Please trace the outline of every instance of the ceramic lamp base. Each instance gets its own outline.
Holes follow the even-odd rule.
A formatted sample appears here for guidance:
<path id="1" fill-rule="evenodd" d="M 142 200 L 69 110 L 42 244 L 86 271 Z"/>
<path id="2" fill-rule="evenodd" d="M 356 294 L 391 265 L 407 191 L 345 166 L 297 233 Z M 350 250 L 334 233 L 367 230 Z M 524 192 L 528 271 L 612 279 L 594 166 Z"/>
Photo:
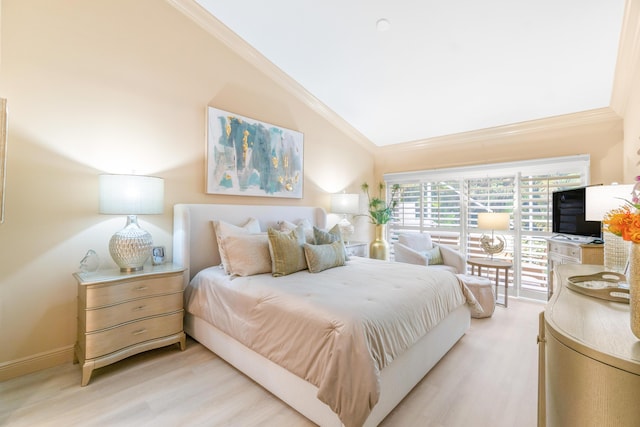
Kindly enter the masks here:
<path id="1" fill-rule="evenodd" d="M 111 238 L 109 244 L 109 250 L 112 257 L 115 262 L 120 268 L 120 272 L 133 272 L 142 270 L 144 264 L 151 254 L 153 243 L 151 234 L 140 228 L 137 222 L 137 218 L 134 214 L 127 217 L 127 224 L 123 229 L 115 233 Z"/>

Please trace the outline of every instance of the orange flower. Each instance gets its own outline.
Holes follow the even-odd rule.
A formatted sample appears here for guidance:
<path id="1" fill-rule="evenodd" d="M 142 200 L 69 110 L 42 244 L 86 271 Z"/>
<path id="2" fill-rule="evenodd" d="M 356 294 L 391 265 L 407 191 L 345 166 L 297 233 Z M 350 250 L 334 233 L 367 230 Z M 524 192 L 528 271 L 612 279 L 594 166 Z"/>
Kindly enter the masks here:
<path id="1" fill-rule="evenodd" d="M 621 208 L 615 209 L 607 213 L 603 220 L 603 225 L 605 226 L 605 230 L 622 237 L 624 240 L 631 241 L 635 243 L 640 243 L 640 213 L 638 213 L 634 206 L 629 203 L 629 205 Z M 632 212 L 632 207 L 634 208 Z"/>

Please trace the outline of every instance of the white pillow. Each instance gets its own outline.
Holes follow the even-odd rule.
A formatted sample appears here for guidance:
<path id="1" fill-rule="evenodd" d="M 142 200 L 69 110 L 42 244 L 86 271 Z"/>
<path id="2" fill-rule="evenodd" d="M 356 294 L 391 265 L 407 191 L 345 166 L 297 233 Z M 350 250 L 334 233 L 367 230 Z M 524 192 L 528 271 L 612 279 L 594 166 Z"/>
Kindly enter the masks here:
<path id="1" fill-rule="evenodd" d="M 258 234 L 242 234 L 230 235 L 223 238 L 223 245 L 226 251 L 229 274 L 239 276 L 247 276 L 264 273 L 270 273 L 272 270 L 272 263 L 269 251 L 269 239 L 266 233 Z"/>
<path id="2" fill-rule="evenodd" d="M 253 234 L 260 233 L 260 226 L 258 221 L 254 218 L 249 218 L 243 226 L 238 226 L 222 221 L 216 220 L 212 221 L 216 237 L 221 260 L 222 265 L 226 273 L 229 273 L 228 264 L 228 257 L 224 246 L 223 239 L 228 236 L 242 234 Z"/>

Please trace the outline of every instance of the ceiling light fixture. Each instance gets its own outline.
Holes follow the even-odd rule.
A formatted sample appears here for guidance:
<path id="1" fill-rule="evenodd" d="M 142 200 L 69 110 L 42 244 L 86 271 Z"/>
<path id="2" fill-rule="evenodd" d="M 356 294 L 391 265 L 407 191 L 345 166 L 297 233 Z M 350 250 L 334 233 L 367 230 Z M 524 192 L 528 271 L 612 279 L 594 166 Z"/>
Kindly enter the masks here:
<path id="1" fill-rule="evenodd" d="M 390 28 L 391 24 L 390 23 L 387 19 L 383 18 L 380 18 L 376 23 L 376 27 L 377 31 L 382 32 L 386 31 Z"/>

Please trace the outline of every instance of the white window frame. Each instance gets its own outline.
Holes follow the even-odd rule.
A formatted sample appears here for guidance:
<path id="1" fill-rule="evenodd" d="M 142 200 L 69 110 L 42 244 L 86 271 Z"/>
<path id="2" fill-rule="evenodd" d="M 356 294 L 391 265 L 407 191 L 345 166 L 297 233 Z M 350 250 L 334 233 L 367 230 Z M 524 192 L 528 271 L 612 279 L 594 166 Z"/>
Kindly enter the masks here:
<path id="1" fill-rule="evenodd" d="M 520 258 L 521 250 L 521 240 L 524 233 L 521 231 L 520 188 L 521 176 L 564 174 L 568 172 L 574 172 L 579 173 L 581 180 L 580 186 L 588 185 L 590 181 L 590 157 L 587 153 L 579 155 L 510 162 L 407 172 L 389 173 L 382 175 L 388 189 L 394 184 L 406 184 L 420 182 L 448 181 L 458 179 L 463 183 L 469 179 L 478 179 L 500 177 L 512 175 L 515 179 L 515 187 L 512 220 L 515 228 L 508 233 L 513 235 L 513 289 L 511 289 L 515 296 L 542 300 L 546 299 L 546 291 L 538 291 L 522 288 L 520 281 L 522 267 Z M 466 204 L 463 199 L 467 194 L 461 194 L 460 242 L 466 242 L 468 233 L 476 230 L 468 228 L 468 214 Z M 549 238 L 553 234 L 549 231 L 536 233 L 543 238 Z M 466 244 L 461 244 L 458 249 L 467 257 Z"/>

